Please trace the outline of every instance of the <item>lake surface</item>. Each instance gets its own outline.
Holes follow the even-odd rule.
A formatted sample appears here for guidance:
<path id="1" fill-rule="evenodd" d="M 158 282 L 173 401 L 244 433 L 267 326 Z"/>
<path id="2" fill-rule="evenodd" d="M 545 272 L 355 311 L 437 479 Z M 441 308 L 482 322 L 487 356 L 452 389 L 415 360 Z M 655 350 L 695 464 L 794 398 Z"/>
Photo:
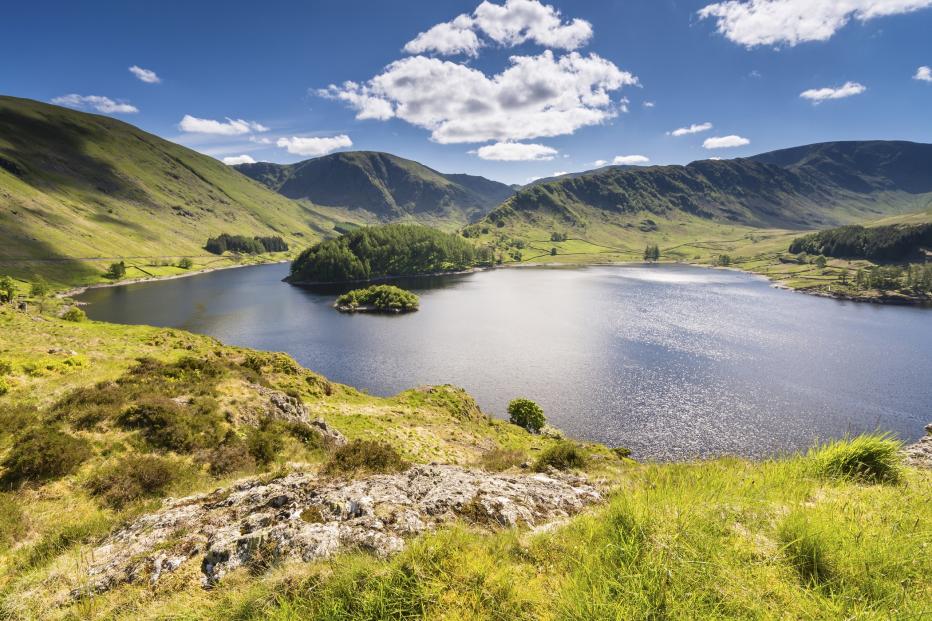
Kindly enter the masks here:
<path id="1" fill-rule="evenodd" d="M 550 422 L 575 437 L 631 447 L 640 458 L 673 459 L 729 453 L 758 456 L 809 447 L 813 440 L 880 428 L 914 441 L 932 419 L 932 310 L 835 301 L 772 288 L 766 280 L 736 272 L 670 265 L 573 268 L 521 268 L 404 281 L 400 284 L 421 295 L 421 311 L 402 316 L 344 315 L 330 308 L 341 288 L 307 289 L 281 283 L 289 267 L 279 264 L 220 271 L 184 279 L 91 290 L 80 297 L 93 320 L 175 327 L 214 336 L 229 344 L 289 353 L 302 364 L 334 380 L 386 396 L 418 385 L 450 383 L 465 387 L 488 413 L 503 417 L 508 400 L 522 395 L 541 403 Z"/>

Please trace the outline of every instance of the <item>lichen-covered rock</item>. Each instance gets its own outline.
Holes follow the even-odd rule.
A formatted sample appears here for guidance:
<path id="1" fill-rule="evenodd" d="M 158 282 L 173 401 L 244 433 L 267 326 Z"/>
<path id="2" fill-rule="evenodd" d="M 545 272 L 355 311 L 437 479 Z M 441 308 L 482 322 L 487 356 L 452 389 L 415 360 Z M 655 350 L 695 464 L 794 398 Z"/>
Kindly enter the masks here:
<path id="1" fill-rule="evenodd" d="M 400 474 L 372 476 L 351 481 L 323 479 L 308 473 L 294 473 L 269 482 L 253 479 L 213 493 L 166 501 L 161 510 L 139 518 L 110 536 L 94 551 L 88 572 L 92 591 L 103 592 L 123 582 L 155 581 L 187 562 L 199 561 L 204 584 L 210 586 L 236 567 L 264 567 L 274 560 L 299 559 L 306 561 L 327 557 L 343 549 L 365 549 L 384 556 L 401 550 L 406 538 L 458 518 L 493 526 L 533 526 L 575 514 L 588 504 L 601 500 L 599 492 L 582 477 L 560 473 L 525 475 L 494 475 L 453 466 L 415 466 Z"/>
<path id="2" fill-rule="evenodd" d="M 932 468 L 932 424 L 925 426 L 926 435 L 917 442 L 908 446 L 904 450 L 906 457 L 906 463 L 917 467 Z"/>

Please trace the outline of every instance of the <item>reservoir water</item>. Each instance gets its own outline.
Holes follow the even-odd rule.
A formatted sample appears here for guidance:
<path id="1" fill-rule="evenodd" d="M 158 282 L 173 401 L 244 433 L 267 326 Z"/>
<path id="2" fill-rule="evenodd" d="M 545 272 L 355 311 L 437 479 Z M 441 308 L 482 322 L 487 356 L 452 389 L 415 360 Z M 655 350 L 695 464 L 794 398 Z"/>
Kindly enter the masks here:
<path id="1" fill-rule="evenodd" d="M 816 440 L 880 428 L 914 441 L 932 419 L 932 310 L 837 301 L 776 289 L 763 279 L 737 272 L 672 265 L 510 269 L 400 281 L 421 296 L 421 311 L 403 316 L 343 315 L 330 307 L 343 288 L 298 288 L 281 282 L 289 267 L 282 264 L 226 270 L 183 279 L 90 290 L 79 297 L 91 318 L 111 322 L 175 327 L 217 337 L 226 343 L 289 353 L 303 365 L 337 381 L 384 396 L 420 385 L 449 383 L 465 387 L 488 413 L 503 417 L 508 400 L 522 395 L 541 403 L 550 422 L 574 437 L 633 448 L 636 458 L 673 459 L 731 453 L 755 457 L 806 448 Z"/>

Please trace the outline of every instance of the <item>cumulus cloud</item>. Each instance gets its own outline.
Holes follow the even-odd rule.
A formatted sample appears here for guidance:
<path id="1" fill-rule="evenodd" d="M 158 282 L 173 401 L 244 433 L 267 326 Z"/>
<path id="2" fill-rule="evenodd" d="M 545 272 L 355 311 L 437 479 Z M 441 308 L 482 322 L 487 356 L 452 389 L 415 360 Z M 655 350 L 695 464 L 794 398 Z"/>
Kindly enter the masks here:
<path id="1" fill-rule="evenodd" d="M 916 80 L 928 82 L 932 82 L 932 69 L 928 66 L 920 66 L 913 77 Z"/>
<path id="2" fill-rule="evenodd" d="M 256 160 L 247 154 L 236 156 L 230 156 L 222 158 L 223 163 L 228 165 L 251 164 L 256 163 Z"/>
<path id="3" fill-rule="evenodd" d="M 330 137 L 299 137 L 295 136 L 288 138 L 279 138 L 276 143 L 277 147 L 285 148 L 289 153 L 298 155 L 314 157 L 322 156 L 330 153 L 342 148 L 347 148 L 353 145 L 352 140 L 346 135 L 342 134 Z"/>
<path id="4" fill-rule="evenodd" d="M 404 51 L 410 54 L 419 54 L 433 52 L 444 55 L 450 55 L 463 54 L 474 57 L 478 55 L 478 51 L 482 44 L 479 38 L 473 29 L 475 24 L 473 19 L 469 16 L 464 14 L 449 22 L 438 24 L 426 31 L 421 33 L 414 39 L 404 46 Z"/>
<path id="5" fill-rule="evenodd" d="M 558 152 L 556 149 L 540 144 L 505 142 L 500 142 L 495 144 L 483 146 L 474 152 L 483 160 L 507 161 L 533 161 L 552 160 Z"/>
<path id="6" fill-rule="evenodd" d="M 128 68 L 130 72 L 137 77 L 140 81 L 152 84 L 159 83 L 162 81 L 154 71 L 142 68 L 136 65 L 134 65 Z"/>
<path id="7" fill-rule="evenodd" d="M 641 105 L 646 108 L 654 108 L 656 104 L 652 101 L 646 101 Z"/>
<path id="8" fill-rule="evenodd" d="M 762 45 L 784 45 L 794 46 L 803 42 L 828 40 L 853 18 L 863 22 L 880 17 L 910 12 L 932 6 L 932 0 L 727 0 L 705 6 L 697 13 L 701 19 L 711 18 L 716 21 L 717 30 L 729 40 L 749 48 Z"/>
<path id="9" fill-rule="evenodd" d="M 76 94 L 70 94 L 50 100 L 55 104 L 80 109 L 92 109 L 102 113 L 113 114 L 119 113 L 130 114 L 139 112 L 138 108 L 127 103 L 112 100 L 108 97 L 93 95 L 84 96 Z"/>
<path id="10" fill-rule="evenodd" d="M 397 118 L 431 131 L 431 139 L 442 144 L 518 140 L 571 134 L 581 127 L 599 124 L 617 115 L 619 106 L 613 104 L 609 92 L 639 83 L 636 77 L 595 54 L 584 56 L 574 51 L 557 59 L 549 49 L 536 56 L 512 56 L 507 70 L 491 76 L 466 65 L 424 56 L 410 57 L 393 62 L 381 73 L 364 84 L 349 82 L 318 91 L 319 95 L 344 101 L 356 110 L 358 119 L 382 119 Z"/>
<path id="11" fill-rule="evenodd" d="M 648 157 L 641 155 L 620 155 L 614 157 L 612 163 L 615 165 L 639 165 L 648 163 L 650 161 Z"/>
<path id="12" fill-rule="evenodd" d="M 594 160 L 593 165 L 597 167 L 602 167 L 606 165 L 608 163 L 607 160 L 601 159 L 599 159 L 595 161 Z"/>
<path id="13" fill-rule="evenodd" d="M 587 43 L 592 35 L 592 25 L 588 22 L 579 18 L 564 22 L 559 11 L 536 0 L 507 0 L 502 6 L 484 0 L 471 15 L 462 14 L 451 21 L 438 24 L 427 30 L 405 45 L 404 50 L 411 54 L 435 53 L 442 55 L 452 55 L 463 54 L 475 57 L 488 40 L 501 46 L 512 47 L 530 41 L 546 47 L 569 50 L 577 49 Z"/>
<path id="14" fill-rule="evenodd" d="M 687 127 L 682 127 L 667 133 L 676 137 L 704 132 L 709 130 L 714 126 L 710 123 L 706 122 L 699 124 L 692 124 Z"/>
<path id="15" fill-rule="evenodd" d="M 866 90 L 865 86 L 859 83 L 849 81 L 840 87 L 832 88 L 809 89 L 801 93 L 799 97 L 810 100 L 817 104 L 825 100 L 838 99 L 844 98 L 860 94 Z"/>
<path id="16" fill-rule="evenodd" d="M 713 137 L 706 139 L 703 143 L 703 147 L 707 149 L 732 148 L 751 144 L 749 139 L 736 135 L 729 135 L 722 137 Z"/>
<path id="17" fill-rule="evenodd" d="M 253 132 L 261 132 L 268 131 L 269 128 L 253 121 L 248 121 L 241 119 L 233 119 L 227 118 L 225 122 L 209 119 L 198 118 L 190 115 L 185 115 L 178 126 L 183 132 L 231 136 L 247 134 Z"/>

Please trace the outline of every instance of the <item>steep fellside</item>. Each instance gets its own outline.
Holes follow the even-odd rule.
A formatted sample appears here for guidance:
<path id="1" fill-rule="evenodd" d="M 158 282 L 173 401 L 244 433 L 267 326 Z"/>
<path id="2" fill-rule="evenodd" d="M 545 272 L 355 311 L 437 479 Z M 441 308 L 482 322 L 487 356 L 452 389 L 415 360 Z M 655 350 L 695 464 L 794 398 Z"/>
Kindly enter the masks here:
<path id="1" fill-rule="evenodd" d="M 241 172 L 289 198 L 308 200 L 315 204 L 345 211 L 350 216 L 368 221 L 390 222 L 402 220 L 414 220 L 430 224 L 453 226 L 472 222 L 480 218 L 514 193 L 511 187 L 482 177 L 459 174 L 443 174 L 416 162 L 385 153 L 360 151 L 339 153 L 287 165 L 265 163 L 245 164 L 235 167 Z"/>
<path id="2" fill-rule="evenodd" d="M 207 254 L 202 250 L 207 238 L 223 232 L 246 235 L 280 236 L 294 246 L 303 246 L 331 231 L 334 224 L 310 205 L 293 202 L 246 178 L 215 159 L 154 136 L 124 122 L 25 99 L 0 96 L 0 271 L 26 277 L 39 273 L 60 283 L 82 283 L 96 280 L 109 259 L 120 257 L 170 257 Z"/>

